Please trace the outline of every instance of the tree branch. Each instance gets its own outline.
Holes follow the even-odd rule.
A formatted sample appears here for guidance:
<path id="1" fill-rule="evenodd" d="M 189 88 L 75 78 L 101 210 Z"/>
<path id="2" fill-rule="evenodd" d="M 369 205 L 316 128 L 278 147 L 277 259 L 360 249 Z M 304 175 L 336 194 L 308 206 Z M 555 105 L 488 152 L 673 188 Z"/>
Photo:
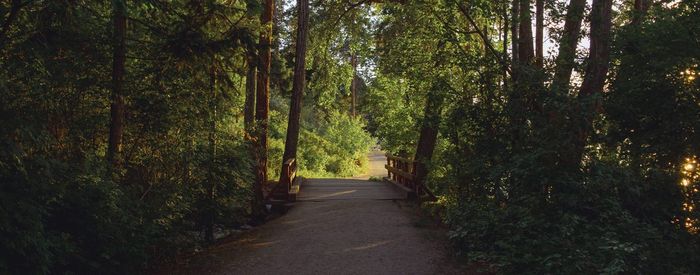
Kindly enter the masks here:
<path id="1" fill-rule="evenodd" d="M 403 0 L 360 0 L 359 2 L 355 3 L 351 3 L 348 8 L 344 10 L 342 14 L 336 19 L 333 25 L 333 26 L 337 26 L 342 18 L 347 15 L 347 13 L 356 8 L 364 4 L 383 3 L 396 3 L 403 4 L 407 1 Z"/>
<path id="2" fill-rule="evenodd" d="M 489 49 L 498 61 L 508 73 L 508 74 L 512 75 L 512 72 L 509 66 L 506 62 L 501 56 L 495 49 L 481 29 L 479 28 L 474 20 L 463 5 L 458 4 L 459 9 L 462 14 L 466 17 L 469 22 L 482 39 L 487 48 Z"/>

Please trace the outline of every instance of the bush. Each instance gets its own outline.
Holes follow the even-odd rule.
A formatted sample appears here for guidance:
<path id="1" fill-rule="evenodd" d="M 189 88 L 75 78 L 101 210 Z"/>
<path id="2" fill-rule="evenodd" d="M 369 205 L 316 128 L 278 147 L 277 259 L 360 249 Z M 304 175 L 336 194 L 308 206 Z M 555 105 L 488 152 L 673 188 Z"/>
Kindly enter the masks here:
<path id="1" fill-rule="evenodd" d="M 364 130 L 364 124 L 361 118 L 353 118 L 345 114 L 338 112 L 333 112 L 329 117 L 329 121 L 316 131 L 302 130 L 299 146 L 300 173 L 307 177 L 320 176 L 326 176 L 333 177 L 335 176 L 346 177 L 362 173 L 367 164 L 367 153 L 375 142 L 373 138 Z"/>
<path id="2" fill-rule="evenodd" d="M 591 176 L 581 180 L 584 184 L 577 184 L 576 190 L 564 199 L 557 201 L 542 201 L 539 195 L 512 196 L 507 203 L 497 204 L 493 201 L 468 199 L 458 196 L 451 196 L 443 202 L 447 210 L 444 218 L 451 228 L 449 235 L 456 245 L 471 261 L 488 263 L 502 273 L 555 274 L 603 273 L 608 274 L 631 273 L 663 273 L 673 270 L 680 274 L 689 274 L 698 269 L 698 256 L 692 252 L 699 248 L 696 238 L 684 230 L 679 230 L 671 223 L 658 224 L 634 215 L 624 204 L 625 199 L 621 197 L 631 185 L 621 171 L 602 163 L 597 163 Z M 648 191 L 638 190 L 642 194 Z"/>
<path id="3" fill-rule="evenodd" d="M 56 160 L 40 158 L 32 158 L 22 152 L 9 150 L 4 146 L 0 158 L 0 179 L 2 191 L 0 195 L 0 214 L 2 222 L 0 229 L 0 269 L 0 273 L 21 274 L 32 273 L 36 274 L 73 272 L 78 273 L 93 273 L 102 270 L 109 270 L 115 273 L 128 272 L 144 263 L 146 259 L 145 248 L 149 245 L 148 238 L 135 210 L 131 205 L 136 202 L 128 199 L 116 184 L 97 175 L 101 170 L 91 170 L 69 165 Z M 85 168 L 97 168 L 86 162 Z"/>
<path id="4" fill-rule="evenodd" d="M 211 159 L 209 147 L 203 146 L 190 157 L 192 164 L 188 178 L 166 178 L 159 180 L 148 179 L 147 173 L 134 163 L 128 171 L 129 178 L 133 178 L 135 171 L 142 171 L 141 176 L 147 180 L 146 185 L 134 181 L 118 184 L 106 178 L 105 162 L 88 159 L 79 164 L 68 164 L 59 160 L 25 153 L 6 141 L 0 153 L 0 273 L 7 274 L 86 273 L 109 273 L 120 274 L 136 272 L 155 258 L 169 257 L 203 240 L 192 237 L 194 233 L 201 232 L 212 217 L 217 227 L 231 227 L 243 224 L 249 212 L 251 167 L 246 158 L 247 147 L 233 142 L 223 142 L 219 147 L 216 158 Z M 215 196 L 213 201 L 208 198 L 209 183 L 214 183 Z M 150 163 L 149 158 L 144 158 L 141 163 Z"/>

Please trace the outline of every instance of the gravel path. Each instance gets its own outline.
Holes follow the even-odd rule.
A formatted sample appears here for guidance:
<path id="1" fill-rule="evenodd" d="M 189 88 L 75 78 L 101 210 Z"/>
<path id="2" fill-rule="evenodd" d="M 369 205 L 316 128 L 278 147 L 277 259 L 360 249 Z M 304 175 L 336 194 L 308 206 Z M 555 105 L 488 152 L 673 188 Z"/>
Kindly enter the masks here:
<path id="1" fill-rule="evenodd" d="M 244 233 L 235 240 L 218 245 L 191 260 L 188 264 L 177 267 L 167 273 L 197 274 L 455 274 L 460 273 L 450 258 L 445 238 L 445 231 L 426 218 L 421 218 L 416 207 L 402 200 L 402 194 L 389 184 L 356 179 L 309 179 L 304 181 L 300 197 L 288 213 L 260 227 Z M 377 163 L 386 161 L 379 158 L 373 160 Z"/>

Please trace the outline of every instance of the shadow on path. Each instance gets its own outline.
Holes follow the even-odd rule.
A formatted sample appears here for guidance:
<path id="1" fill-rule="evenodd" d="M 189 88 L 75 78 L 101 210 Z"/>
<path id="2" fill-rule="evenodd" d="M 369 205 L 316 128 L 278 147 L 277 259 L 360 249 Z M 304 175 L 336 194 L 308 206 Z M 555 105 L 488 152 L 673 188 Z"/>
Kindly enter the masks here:
<path id="1" fill-rule="evenodd" d="M 260 227 L 244 233 L 235 240 L 223 243 L 192 259 L 189 263 L 176 267 L 167 273 L 192 274 L 403 274 L 460 274 L 450 258 L 444 231 L 431 223 L 422 221 L 415 206 L 402 200 L 404 196 L 387 183 L 355 179 L 305 179 L 299 199 L 287 214 Z M 375 159 L 377 163 L 383 160 Z"/>

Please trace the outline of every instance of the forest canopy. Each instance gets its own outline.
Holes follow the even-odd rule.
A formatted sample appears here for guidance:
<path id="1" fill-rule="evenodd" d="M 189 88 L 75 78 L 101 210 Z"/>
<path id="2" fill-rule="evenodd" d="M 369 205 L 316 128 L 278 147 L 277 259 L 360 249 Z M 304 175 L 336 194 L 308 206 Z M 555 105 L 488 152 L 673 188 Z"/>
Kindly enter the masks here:
<path id="1" fill-rule="evenodd" d="M 367 168 L 367 153 L 377 144 L 387 153 L 416 160 L 416 178 L 438 198 L 421 204 L 449 227 L 449 238 L 464 260 L 497 273 L 656 273 L 691 274 L 700 270 L 700 215 L 696 209 L 700 201 L 700 0 L 639 0 L 263 0 L 111 0 L 1 0 L 0 11 L 0 273 L 140 273 L 158 263 L 210 244 L 230 229 L 265 221 L 264 194 L 280 177 L 284 160 L 294 158 L 303 177 L 347 177 L 362 174 Z"/>

